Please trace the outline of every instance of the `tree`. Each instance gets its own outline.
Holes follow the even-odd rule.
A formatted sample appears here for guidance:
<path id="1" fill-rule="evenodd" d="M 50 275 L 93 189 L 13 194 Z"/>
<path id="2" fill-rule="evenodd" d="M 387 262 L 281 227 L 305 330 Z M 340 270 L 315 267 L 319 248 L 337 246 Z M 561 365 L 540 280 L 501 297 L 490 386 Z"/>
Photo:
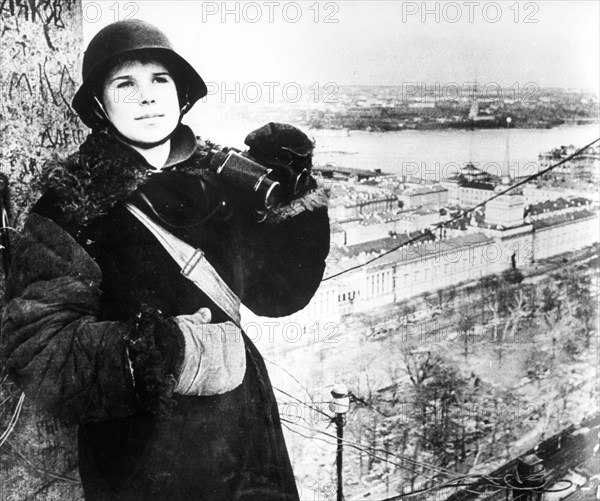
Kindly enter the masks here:
<path id="1" fill-rule="evenodd" d="M 472 309 L 467 305 L 459 308 L 458 317 L 457 328 L 463 340 L 463 354 L 466 362 L 468 358 L 468 347 L 470 339 L 475 323 L 472 314 Z"/>
<path id="2" fill-rule="evenodd" d="M 539 347 L 534 346 L 529 352 L 524 363 L 524 368 L 527 375 L 531 380 L 536 382 L 539 388 L 541 380 L 548 371 L 549 365 L 552 355 L 545 351 L 539 349 Z"/>
<path id="3" fill-rule="evenodd" d="M 441 464 L 447 464 L 455 455 L 450 444 L 458 444 L 464 435 L 460 421 L 457 416 L 461 409 L 459 403 L 463 401 L 463 394 L 467 384 L 457 368 L 440 354 L 434 353 L 430 350 L 407 350 L 404 354 L 404 368 L 410 380 L 410 392 L 417 411 L 413 416 L 423 434 L 417 436 L 422 447 L 436 456 Z"/>
<path id="4" fill-rule="evenodd" d="M 520 284 L 523 281 L 524 277 L 521 271 L 515 268 L 510 268 L 503 271 L 502 274 L 502 280 L 509 284 L 516 285 Z"/>
<path id="5" fill-rule="evenodd" d="M 491 294 L 488 299 L 488 308 L 492 314 L 492 320 L 494 328 L 494 333 L 493 338 L 497 343 L 499 338 L 498 329 L 504 317 L 509 312 L 509 302 L 511 298 L 511 289 L 505 281 L 498 281 L 497 285 L 491 292 Z"/>
<path id="6" fill-rule="evenodd" d="M 414 304 L 410 303 L 403 303 L 400 307 L 399 311 L 399 315 L 401 322 L 401 323 L 406 324 L 408 323 L 408 317 L 414 313 L 416 309 Z"/>
<path id="7" fill-rule="evenodd" d="M 540 311 L 543 313 L 547 313 L 557 308 L 560 306 L 558 298 L 558 291 L 554 288 L 546 286 L 542 289 L 541 296 L 541 302 Z"/>
<path id="8" fill-rule="evenodd" d="M 498 326 L 494 326 L 497 331 L 496 342 L 496 346 L 495 350 L 498 358 L 498 364 L 501 368 L 503 362 L 504 344 L 507 340 L 514 342 L 519 342 L 519 329 L 522 319 L 528 316 L 530 310 L 526 299 L 526 295 L 522 289 L 514 290 L 510 291 L 511 298 L 506 305 L 506 313 L 502 320 L 502 329 L 497 329 Z"/>
<path id="9" fill-rule="evenodd" d="M 583 338 L 585 349 L 589 349 L 592 334 L 597 324 L 598 312 L 598 305 L 589 293 L 584 297 L 582 298 L 576 308 L 576 317 L 581 324 L 581 330 L 580 332 Z"/>
<path id="10" fill-rule="evenodd" d="M 528 318 L 534 318 L 537 312 L 539 307 L 538 300 L 538 288 L 535 284 L 522 285 L 523 292 L 525 295 L 526 301 L 529 306 Z"/>
<path id="11" fill-rule="evenodd" d="M 483 277 L 479 282 L 479 287 L 481 310 L 481 324 L 484 325 L 485 323 L 485 310 L 489 303 L 494 301 L 495 292 L 498 287 L 499 279 L 497 275 L 489 275 Z"/>

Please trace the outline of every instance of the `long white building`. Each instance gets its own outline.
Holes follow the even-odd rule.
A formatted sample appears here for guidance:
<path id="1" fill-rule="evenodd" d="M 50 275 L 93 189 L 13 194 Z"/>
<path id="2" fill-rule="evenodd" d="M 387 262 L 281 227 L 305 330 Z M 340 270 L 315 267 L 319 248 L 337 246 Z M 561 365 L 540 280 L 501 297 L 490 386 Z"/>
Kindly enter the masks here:
<path id="1" fill-rule="evenodd" d="M 484 276 L 499 273 L 513 266 L 522 267 L 530 265 L 539 260 L 583 248 L 600 241 L 598 212 L 585 208 L 580 211 L 511 226 L 490 225 L 472 230 L 461 236 L 401 248 L 361 267 L 376 254 L 366 254 L 357 249 L 354 257 L 342 259 L 339 251 L 335 249 L 329 257 L 325 278 L 310 304 L 304 310 L 280 321 L 294 323 L 300 326 L 313 325 L 317 322 L 338 321 L 342 315 L 359 312 L 411 298 L 429 292 L 478 279 Z M 514 208 L 509 204 L 509 209 L 514 213 Z"/>

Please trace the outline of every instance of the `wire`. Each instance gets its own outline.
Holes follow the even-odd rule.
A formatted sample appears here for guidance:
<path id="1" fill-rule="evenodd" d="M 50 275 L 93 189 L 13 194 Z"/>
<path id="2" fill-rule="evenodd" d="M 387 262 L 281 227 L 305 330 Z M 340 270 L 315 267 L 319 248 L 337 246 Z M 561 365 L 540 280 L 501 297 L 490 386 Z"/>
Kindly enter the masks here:
<path id="1" fill-rule="evenodd" d="M 431 235 L 435 240 L 435 237 L 431 230 L 425 230 L 425 233 L 421 234 L 416 237 L 412 238 L 405 242 L 368 260 L 366 262 L 356 265 L 344 270 L 334 274 L 326 277 L 322 279 L 322 282 L 332 279 L 354 270 L 361 268 L 370 264 L 375 261 L 400 249 L 407 246 L 412 243 L 419 241 L 423 239 L 425 235 Z"/>
<path id="2" fill-rule="evenodd" d="M 543 479 L 544 481 L 541 485 L 533 487 L 528 487 L 523 485 L 518 475 L 517 470 L 515 470 L 516 476 L 517 484 L 513 484 L 510 480 L 515 479 L 515 475 L 510 473 L 504 476 L 504 482 L 509 489 L 527 490 L 528 491 L 538 493 L 544 493 L 551 492 L 549 493 L 562 492 L 571 488 L 574 482 L 565 478 L 555 483 L 568 483 L 566 487 L 558 489 L 546 489 L 547 481 L 546 477 L 537 475 L 537 479 Z M 536 475 L 531 476 L 527 476 L 527 480 L 536 480 Z"/>
<path id="3" fill-rule="evenodd" d="M 300 404 L 317 413 L 324 415 L 327 421 L 330 425 L 333 421 L 333 417 L 315 407 L 310 406 L 296 397 L 278 388 L 273 387 L 285 395 L 295 400 Z M 297 413 L 293 416 L 284 412 L 284 408 L 280 412 L 280 419 L 284 420 L 283 414 L 289 418 L 297 418 L 301 420 L 309 426 L 314 424 L 319 421 L 316 415 L 309 416 L 310 420 L 303 416 L 301 412 L 300 414 Z"/>
<path id="4" fill-rule="evenodd" d="M 343 438 L 342 441 L 347 446 L 360 451 L 379 460 L 399 467 L 425 477 L 434 481 L 434 477 L 418 472 L 407 466 L 387 459 L 370 452 L 368 449 L 377 451 L 381 451 L 380 449 L 372 448 L 356 442 Z M 415 466 L 431 469 L 435 469 L 439 470 L 440 468 L 413 460 L 405 457 L 399 456 L 388 451 L 382 450 L 386 455 L 390 455 L 398 458 Z M 338 437 L 323 431 L 305 426 L 298 423 L 291 422 L 282 418 L 282 420 L 316 433 L 320 433 L 326 436 L 337 440 Z M 448 474 L 444 472 L 438 472 L 439 475 L 441 473 Z"/>
<path id="5" fill-rule="evenodd" d="M 561 480 L 556 483 L 568 483 L 566 487 L 559 489 L 545 489 L 544 485 L 536 487 L 529 487 L 521 485 L 514 485 L 507 480 L 513 475 L 509 474 L 504 477 L 505 486 L 493 481 L 492 478 L 485 475 L 465 475 L 437 485 L 402 494 L 383 500 L 381 501 L 393 501 L 434 490 L 439 490 L 444 488 L 459 487 L 465 486 L 468 487 L 474 487 L 473 483 L 456 483 L 456 481 L 472 478 L 474 479 L 480 477 L 489 483 L 479 483 L 479 487 L 486 489 L 491 486 L 496 487 L 496 490 L 487 494 L 495 494 L 503 490 L 512 491 L 517 489 L 522 491 L 526 491 L 535 493 L 562 492 L 572 487 L 573 482 L 569 480 Z M 473 492 L 468 489 L 463 489 L 469 492 Z M 479 491 L 477 494 L 481 494 Z"/>
<path id="6" fill-rule="evenodd" d="M 372 409 L 384 417 L 387 418 L 393 417 L 393 416 L 383 412 L 375 406 L 367 402 L 364 398 L 356 396 L 351 392 L 347 395 L 350 397 L 350 401 L 354 403 L 360 403 L 367 407 L 371 408 Z"/>
<path id="7" fill-rule="evenodd" d="M 313 404 L 313 405 L 317 405 L 309 391 L 307 387 L 300 382 L 298 378 L 289 371 L 277 363 L 265 357 L 263 357 L 264 360 L 277 367 L 283 371 L 294 380 L 307 395 Z"/>
<path id="8" fill-rule="evenodd" d="M 393 456 L 417 466 L 433 469 L 443 470 L 437 474 L 455 475 L 454 473 L 444 468 L 438 467 L 397 455 L 388 451 L 363 445 L 346 439 L 341 439 L 345 444 L 350 447 L 365 453 L 381 461 L 394 465 L 412 472 L 418 475 L 423 476 L 433 481 L 437 481 L 435 478 L 393 461 L 387 459 L 370 452 L 370 450 L 381 452 L 387 455 Z M 472 479 L 484 479 L 487 483 L 480 485 L 483 487 L 495 487 L 497 492 L 500 490 L 509 490 L 517 487 L 510 485 L 503 485 L 497 482 L 502 479 L 483 474 L 471 474 L 454 477 L 438 485 L 404 494 L 390 499 L 398 499 L 436 489 L 448 487 L 472 486 L 474 483 L 458 483 L 456 482 Z M 311 428 L 283 419 L 282 420 L 290 424 L 299 426 L 315 433 L 320 433 L 328 437 L 337 439 L 337 437 L 322 431 Z M 319 437 L 309 437 L 296 431 L 297 430 L 289 430 L 306 438 L 312 438 L 324 441 L 332 446 L 336 444 L 326 439 Z M 561 492 L 569 487 L 557 490 L 545 490 L 542 492 Z M 508 484 L 505 477 L 505 484 Z M 563 482 L 570 482 L 566 480 Z"/>
<path id="9" fill-rule="evenodd" d="M 372 450 L 389 455 L 418 466 L 430 469 L 437 470 L 446 474 L 453 474 L 450 470 L 440 467 L 421 462 L 402 456 L 390 452 L 384 449 L 380 449 L 369 447 Z M 325 416 L 330 420 L 334 417 L 321 410 L 317 407 L 313 407 L 300 399 L 274 386 L 274 389 L 295 400 L 310 409 Z M 312 398 L 307 388 L 301 384 L 297 378 L 290 372 L 275 362 L 265 359 L 267 361 L 280 368 L 302 387 L 309 397 L 311 397 L 311 401 L 316 404 Z M 321 433 L 329 437 L 337 439 L 337 437 L 317 429 L 308 426 L 304 426 L 281 417 L 281 421 L 300 426 L 314 433 Z M 346 439 L 342 439 L 350 446 L 356 448 L 368 454 L 371 454 L 365 449 L 363 445 L 357 442 L 352 442 Z M 363 399 L 352 394 L 351 396 L 357 401 L 375 409 L 381 414 L 388 417 L 380 411 L 376 409 L 371 405 L 366 403 Z M 389 462 L 392 464 L 397 464 L 377 456 L 373 456 L 383 461 Z M 301 419 L 308 424 L 312 423 L 303 418 Z"/>
<path id="10" fill-rule="evenodd" d="M 455 475 L 455 473 L 448 469 L 412 459 L 408 457 L 396 454 L 384 449 L 380 449 L 375 447 L 365 446 L 364 444 L 346 439 L 341 439 L 350 446 L 356 445 L 354 448 L 361 448 L 362 452 L 369 453 L 365 448 L 397 458 L 402 461 L 404 461 L 419 467 L 435 470 L 446 475 Z M 307 429 L 315 433 L 322 433 L 332 438 L 338 438 L 321 430 L 305 427 Z M 376 456 L 380 460 L 386 461 L 386 459 Z M 491 481 L 493 481 L 492 477 L 485 477 Z M 477 475 L 477 477 L 484 477 L 484 475 Z"/>
<path id="11" fill-rule="evenodd" d="M 329 419 L 333 418 L 332 417 L 332 416 L 323 411 L 317 407 L 314 407 L 308 404 L 297 397 L 294 396 L 277 387 L 273 386 L 274 389 L 293 399 L 299 403 L 316 412 L 321 414 Z"/>
<path id="12" fill-rule="evenodd" d="M 427 229 L 420 235 L 411 239 L 360 264 L 351 267 L 329 276 L 322 279 L 322 281 L 327 281 L 359 268 L 363 267 L 410 244 L 424 239 L 426 235 L 435 237 L 433 232 L 463 218 L 475 210 L 484 206 L 491 201 L 537 178 L 542 176 L 550 171 L 580 155 L 587 149 L 594 145 L 600 138 L 598 138 L 593 141 L 559 162 L 548 167 L 512 185 L 505 190 L 497 193 L 484 201 L 470 208 L 460 211 L 460 214 L 447 221 L 437 223 L 432 230 Z"/>
<path id="13" fill-rule="evenodd" d="M 46 475 L 57 480 L 77 485 L 81 483 L 78 479 L 72 478 L 67 476 L 52 472 L 48 470 L 39 467 L 34 464 L 28 459 L 19 451 L 12 446 L 9 442 L 13 451 L 6 451 L 11 455 L 16 456 L 22 459 L 29 467 L 33 469 L 39 473 Z"/>
<path id="14" fill-rule="evenodd" d="M 14 429 L 19 418 L 22 408 L 25 396 L 22 392 L 18 401 L 12 416 L 6 429 L 0 437 L 0 448 L 2 447 Z"/>
<path id="15" fill-rule="evenodd" d="M 517 485 L 512 485 L 508 479 L 511 475 L 506 475 L 503 480 L 505 485 L 498 483 L 501 478 L 496 478 L 483 474 L 470 474 L 455 477 L 443 482 L 421 489 L 389 498 L 383 501 L 390 501 L 397 500 L 415 495 L 445 488 L 462 487 L 474 487 L 473 482 L 467 483 L 462 482 L 469 479 L 479 479 L 479 486 L 483 488 L 493 487 L 495 490 L 489 494 L 495 494 L 503 490 L 510 490 L 519 489 L 537 493 L 542 492 L 561 492 L 570 488 L 574 484 L 569 480 L 562 480 L 558 483 L 564 482 L 569 484 L 565 487 L 560 489 L 545 489 L 543 485 L 534 488 Z M 394 454 L 388 451 L 366 446 L 346 439 L 341 439 L 347 446 L 360 451 L 379 460 L 396 466 L 409 471 L 417 475 L 425 477 L 434 482 L 439 482 L 436 478 L 397 462 L 386 459 L 371 452 L 368 449 L 381 452 L 411 463 L 415 466 L 441 470 L 446 470 L 437 474 L 444 474 L 449 475 L 454 473 L 443 468 L 433 466 Z M 338 439 L 339 438 L 321 430 L 317 430 L 313 428 L 307 427 L 282 418 L 282 422 L 298 426 L 314 433 L 320 433 L 330 438 Z M 332 446 L 337 445 L 334 442 L 317 436 L 309 437 L 295 430 L 284 424 L 287 429 L 305 438 L 315 439 L 320 440 Z M 482 478 L 487 483 L 480 483 Z M 464 489 L 470 492 L 469 489 Z"/>
<path id="16" fill-rule="evenodd" d="M 407 470 L 418 475 L 421 475 L 433 481 L 433 477 L 428 476 L 422 473 L 420 473 L 404 465 L 399 464 L 385 459 L 378 456 L 372 453 L 360 445 L 361 444 L 357 445 L 353 442 L 346 439 L 341 439 L 344 444 L 352 448 L 371 456 L 375 458 L 395 465 L 399 467 Z M 299 426 L 314 432 L 315 433 L 321 433 L 326 436 L 337 440 L 338 437 L 319 430 L 312 429 L 299 424 L 291 422 L 282 418 L 282 420 L 294 425 Z M 337 446 L 337 442 L 334 443 L 320 437 L 311 437 L 313 438 L 321 440 L 333 446 Z"/>
<path id="17" fill-rule="evenodd" d="M 298 431 L 293 429 L 289 426 L 290 424 L 294 425 L 298 424 L 284 418 L 281 418 L 282 424 L 285 428 L 294 433 L 306 439 L 313 439 L 322 441 L 332 446 L 336 446 L 337 444 L 324 438 L 316 436 L 308 436 Z"/>
<path id="18" fill-rule="evenodd" d="M 347 445 L 385 462 L 402 467 L 418 475 L 422 475 L 428 478 L 432 478 L 409 468 L 376 455 L 368 451 L 365 447 L 367 447 L 373 451 L 382 453 L 399 459 L 419 467 L 434 470 L 447 475 L 453 475 L 454 473 L 445 468 L 421 462 L 402 456 L 393 453 L 384 449 L 380 449 L 366 446 L 357 442 L 354 442 L 347 439 L 342 439 Z M 311 406 L 305 402 L 279 388 L 275 387 L 273 388 L 310 409 L 325 416 L 332 421 L 333 417 L 317 408 Z M 287 423 L 299 426 L 315 433 L 321 433 L 326 436 L 337 440 L 337 436 L 332 435 L 328 433 L 309 426 L 305 426 L 282 417 L 279 418 L 283 423 Z M 297 382 L 306 392 L 310 396 L 308 391 L 298 380 L 295 376 L 285 369 L 274 362 L 270 361 L 269 362 L 278 366 Z M 354 399 L 376 410 L 381 414 L 387 417 L 384 413 L 376 409 L 362 398 L 351 395 Z M 319 437 L 308 437 L 286 426 L 291 431 L 296 433 L 305 438 L 317 438 L 331 445 L 337 444 Z M 309 425 L 313 424 L 304 418 L 300 418 Z"/>

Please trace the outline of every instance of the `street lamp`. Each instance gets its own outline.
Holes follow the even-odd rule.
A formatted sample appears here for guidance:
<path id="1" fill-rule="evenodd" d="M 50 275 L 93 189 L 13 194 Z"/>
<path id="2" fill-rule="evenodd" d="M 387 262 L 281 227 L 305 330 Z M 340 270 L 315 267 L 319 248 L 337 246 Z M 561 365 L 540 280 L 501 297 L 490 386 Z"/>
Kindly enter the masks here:
<path id="1" fill-rule="evenodd" d="M 336 383 L 331 391 L 332 399 L 329 406 L 330 410 L 336 414 L 333 420 L 336 424 L 337 440 L 336 465 L 337 467 L 337 501 L 343 501 L 342 473 L 342 459 L 343 437 L 343 427 L 345 423 L 345 414 L 349 411 L 350 399 L 348 389 L 346 385 L 342 383 Z"/>

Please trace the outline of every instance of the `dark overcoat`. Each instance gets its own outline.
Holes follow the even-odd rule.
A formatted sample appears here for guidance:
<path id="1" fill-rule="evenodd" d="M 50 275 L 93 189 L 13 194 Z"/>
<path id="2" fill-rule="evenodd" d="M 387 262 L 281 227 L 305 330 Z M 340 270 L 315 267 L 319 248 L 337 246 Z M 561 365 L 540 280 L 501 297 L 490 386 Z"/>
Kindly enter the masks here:
<path id="1" fill-rule="evenodd" d="M 2 319 L 2 352 L 7 368 L 27 395 L 65 420 L 79 423 L 80 472 L 87 500 L 295 500 L 298 496 L 272 388 L 264 362 L 253 343 L 245 335 L 246 369 L 242 384 L 227 393 L 211 396 L 184 396 L 172 392 L 184 357 L 184 338 L 173 318 L 208 307 L 216 324 L 229 319 L 205 294 L 183 276 L 174 261 L 148 230 L 124 208 L 124 201 L 135 203 L 152 219 L 189 244 L 199 249 L 248 308 L 259 315 L 279 317 L 298 311 L 309 302 L 320 282 L 329 245 L 329 223 L 323 195 L 317 189 L 274 211 L 261 223 L 252 209 L 239 203 L 235 192 L 220 183 L 207 168 L 207 144 L 196 139 L 190 129 L 181 125 L 172 139 L 173 145 L 166 169 L 154 173 L 143 157 L 104 131 L 91 134 L 76 154 L 53 163 L 45 176 L 45 192 L 32 211 L 16 249 L 7 288 L 8 300 Z M 143 193 L 154 209 L 141 199 Z"/>

